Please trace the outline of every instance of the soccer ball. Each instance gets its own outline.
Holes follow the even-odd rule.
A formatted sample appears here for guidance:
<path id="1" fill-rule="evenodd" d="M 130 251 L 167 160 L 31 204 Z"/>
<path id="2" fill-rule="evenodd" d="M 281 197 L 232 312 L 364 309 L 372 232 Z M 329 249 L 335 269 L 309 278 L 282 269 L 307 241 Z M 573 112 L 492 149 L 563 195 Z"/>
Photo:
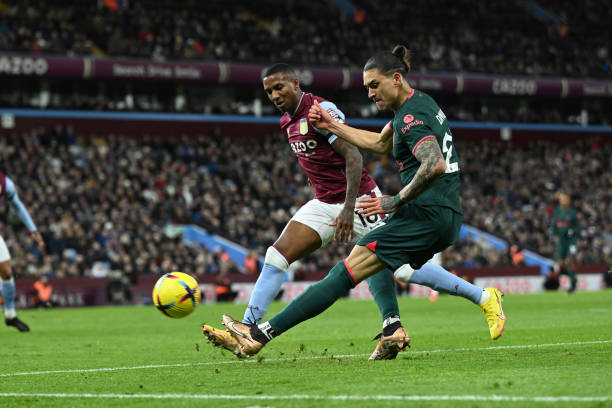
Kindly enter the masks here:
<path id="1" fill-rule="evenodd" d="M 172 272 L 166 274 L 159 278 L 154 287 L 152 295 L 153 301 L 157 309 L 166 316 L 173 318 L 181 318 L 186 316 L 193 312 L 195 308 L 199 303 L 201 298 L 201 292 L 197 281 L 189 275 L 181 272 Z"/>

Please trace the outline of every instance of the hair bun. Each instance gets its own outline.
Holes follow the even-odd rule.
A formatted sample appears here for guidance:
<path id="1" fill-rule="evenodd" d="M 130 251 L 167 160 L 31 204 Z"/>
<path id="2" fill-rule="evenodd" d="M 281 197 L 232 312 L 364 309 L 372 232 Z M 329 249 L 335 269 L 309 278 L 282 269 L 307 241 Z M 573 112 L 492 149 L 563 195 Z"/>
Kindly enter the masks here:
<path id="1" fill-rule="evenodd" d="M 408 52 L 407 48 L 403 45 L 396 45 L 393 49 L 392 53 L 402 60 L 406 57 Z"/>
<path id="2" fill-rule="evenodd" d="M 392 54 L 396 56 L 404 65 L 406 70 L 406 72 L 410 72 L 411 65 L 410 60 L 411 55 L 409 50 L 403 45 L 396 45 L 393 49 Z"/>

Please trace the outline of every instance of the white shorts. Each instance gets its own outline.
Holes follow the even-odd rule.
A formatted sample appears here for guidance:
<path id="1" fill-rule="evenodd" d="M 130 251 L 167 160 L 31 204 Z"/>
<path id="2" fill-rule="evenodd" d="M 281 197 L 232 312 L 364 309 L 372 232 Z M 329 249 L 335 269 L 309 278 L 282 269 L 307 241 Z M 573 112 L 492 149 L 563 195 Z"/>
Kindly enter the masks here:
<path id="1" fill-rule="evenodd" d="M 334 221 L 344 207 L 344 203 L 333 204 L 325 203 L 316 199 L 312 199 L 300 208 L 292 218 L 291 221 L 295 221 L 308 226 L 316 231 L 319 235 L 324 246 L 334 239 L 335 227 L 327 225 Z M 383 224 L 382 220 L 379 215 L 369 216 L 367 217 L 363 215 L 355 213 L 354 224 L 353 230 L 356 237 L 360 238 L 367 233 Z M 380 196 L 382 195 L 378 187 L 375 187 L 372 191 L 373 195 Z M 372 195 L 364 195 L 361 197 L 371 197 Z"/>
<path id="2" fill-rule="evenodd" d="M 0 236 L 0 262 L 5 262 L 11 259 L 7 246 L 2 236 Z"/>

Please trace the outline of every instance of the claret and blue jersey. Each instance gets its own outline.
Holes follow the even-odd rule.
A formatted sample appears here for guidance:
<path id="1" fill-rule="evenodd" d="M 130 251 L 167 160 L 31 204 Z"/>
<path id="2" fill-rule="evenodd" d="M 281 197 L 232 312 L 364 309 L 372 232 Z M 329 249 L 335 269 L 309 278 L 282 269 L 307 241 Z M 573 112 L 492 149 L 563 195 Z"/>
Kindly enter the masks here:
<path id="1" fill-rule="evenodd" d="M 337 139 L 336 135 L 331 134 L 327 131 L 314 128 L 308 121 L 308 113 L 315 100 L 336 120 L 344 123 L 345 116 L 334 104 L 310 93 L 303 93 L 297 108 L 293 115 L 286 113 L 280 119 L 281 130 L 286 132 L 289 143 L 301 166 L 306 173 L 310 181 L 317 199 L 329 204 L 343 203 L 345 200 L 347 184 L 345 170 L 346 164 L 345 159 L 332 148 L 332 143 Z M 364 167 L 362 167 L 362 177 L 358 196 L 369 194 L 377 185 Z"/>

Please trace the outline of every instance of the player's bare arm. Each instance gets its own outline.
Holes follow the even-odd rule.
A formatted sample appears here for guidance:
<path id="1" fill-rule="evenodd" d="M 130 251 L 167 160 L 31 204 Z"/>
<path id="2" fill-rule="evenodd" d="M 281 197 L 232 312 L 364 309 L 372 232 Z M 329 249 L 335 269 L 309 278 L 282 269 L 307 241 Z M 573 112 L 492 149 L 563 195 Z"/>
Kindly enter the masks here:
<path id="1" fill-rule="evenodd" d="M 343 140 L 338 138 L 331 145 L 333 149 L 345 159 L 345 171 L 347 183 L 347 187 L 344 207 L 334 222 L 331 224 L 336 226 L 334 238 L 343 243 L 349 242 L 353 237 L 353 229 L 355 202 L 360 187 L 363 162 L 362 155 L 356 147 Z"/>
<path id="2" fill-rule="evenodd" d="M 389 213 L 395 211 L 402 204 L 413 200 L 426 190 L 446 171 L 446 164 L 436 138 L 426 138 L 419 144 L 413 154 L 421 164 L 410 183 L 403 188 L 395 197 L 387 195 L 374 198 L 365 198 L 360 200 L 356 207 L 360 209 L 361 214 L 369 215 Z"/>
<path id="3" fill-rule="evenodd" d="M 379 133 L 358 129 L 336 121 L 316 102 L 310 109 L 309 114 L 309 120 L 312 125 L 319 129 L 327 130 L 341 138 L 358 147 L 370 151 L 381 154 L 391 151 L 392 147 L 392 130 L 387 126 Z"/>

